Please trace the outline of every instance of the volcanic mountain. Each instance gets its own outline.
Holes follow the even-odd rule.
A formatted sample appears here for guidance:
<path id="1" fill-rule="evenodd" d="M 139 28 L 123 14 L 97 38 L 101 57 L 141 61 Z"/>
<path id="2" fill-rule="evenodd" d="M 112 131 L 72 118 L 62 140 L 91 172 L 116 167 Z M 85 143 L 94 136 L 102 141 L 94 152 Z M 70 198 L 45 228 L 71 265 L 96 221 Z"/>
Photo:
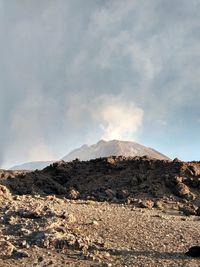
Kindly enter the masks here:
<path id="1" fill-rule="evenodd" d="M 137 156 L 141 157 L 143 156 L 147 156 L 151 158 L 163 160 L 169 160 L 168 157 L 153 149 L 134 142 L 128 141 L 111 140 L 111 141 L 100 140 L 98 143 L 91 145 L 84 145 L 79 148 L 73 150 L 68 154 L 61 159 L 67 161 L 71 161 L 75 159 L 78 159 L 82 161 L 85 161 L 102 157 L 114 156 L 118 156 L 133 157 Z M 15 166 L 10 169 L 14 170 L 27 170 L 42 169 L 50 164 L 54 161 L 47 161 L 39 162 L 31 162 L 25 163 L 21 165 Z"/>
<path id="2" fill-rule="evenodd" d="M 151 158 L 159 159 L 163 160 L 164 159 L 169 159 L 168 157 L 155 150 L 151 148 L 146 147 L 137 143 L 129 141 L 124 141 L 114 140 L 110 141 L 100 140 L 98 143 L 90 146 L 86 145 L 84 145 L 79 148 L 74 150 L 61 159 L 65 161 L 69 161 L 73 160 L 77 158 L 83 161 L 102 157 L 115 156 L 124 156 L 129 157 L 127 156 L 133 157 L 138 156 L 142 157 L 143 156 L 147 156 Z"/>

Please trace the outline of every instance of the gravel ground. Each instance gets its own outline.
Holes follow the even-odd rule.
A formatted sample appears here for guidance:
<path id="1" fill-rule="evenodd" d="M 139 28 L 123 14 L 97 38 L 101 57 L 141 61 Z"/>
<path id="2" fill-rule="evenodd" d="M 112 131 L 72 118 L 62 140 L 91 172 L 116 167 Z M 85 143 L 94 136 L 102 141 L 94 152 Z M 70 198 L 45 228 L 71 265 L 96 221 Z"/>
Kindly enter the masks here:
<path id="1" fill-rule="evenodd" d="M 51 195 L 46 197 L 23 195 L 25 196 L 17 196 L 3 205 L 0 210 L 0 240 L 6 241 L 10 246 L 14 246 L 13 252 L 9 255 L 0 257 L 0 266 L 43 266 L 50 266 L 54 267 L 63 266 L 136 266 L 140 267 L 145 266 L 185 266 L 196 267 L 200 266 L 200 259 L 193 259 L 188 257 L 184 254 L 190 246 L 196 245 L 200 245 L 200 220 L 199 216 L 187 216 L 183 215 L 178 211 L 151 209 L 143 209 L 137 208 L 131 205 L 117 204 L 113 204 L 106 202 L 102 202 L 62 199 Z M 77 240 L 70 243 L 69 237 Z M 58 246 L 58 240 L 62 245 Z"/>

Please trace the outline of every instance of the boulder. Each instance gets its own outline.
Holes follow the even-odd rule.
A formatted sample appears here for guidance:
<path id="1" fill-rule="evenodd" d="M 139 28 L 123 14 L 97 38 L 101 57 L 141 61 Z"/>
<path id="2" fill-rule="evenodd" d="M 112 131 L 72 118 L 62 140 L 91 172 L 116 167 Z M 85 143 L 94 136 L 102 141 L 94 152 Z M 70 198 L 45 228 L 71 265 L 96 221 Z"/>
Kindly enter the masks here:
<path id="1" fill-rule="evenodd" d="M 10 192 L 7 187 L 6 187 L 2 185 L 0 185 L 0 207 L 3 206 L 6 201 L 8 201 L 12 200 L 12 196 Z"/>
<path id="2" fill-rule="evenodd" d="M 15 247 L 8 241 L 4 240 L 0 240 L 0 256 L 3 257 L 8 257 L 12 255 L 15 249 Z"/>
<path id="3" fill-rule="evenodd" d="M 181 197 L 186 197 L 189 193 L 190 195 L 190 191 L 188 187 L 189 186 L 187 186 L 183 183 L 182 182 L 178 182 L 176 186 L 175 187 L 175 191 L 177 195 Z"/>
<path id="4" fill-rule="evenodd" d="M 116 197 L 116 191 L 111 189 L 106 189 L 105 192 L 108 198 L 112 200 L 112 199 Z"/>
<path id="5" fill-rule="evenodd" d="M 151 200 L 144 200 L 140 202 L 140 206 L 141 208 L 145 208 L 152 209 L 154 205 L 154 202 Z"/>
<path id="6" fill-rule="evenodd" d="M 191 204 L 192 205 L 187 205 L 186 207 L 186 205 L 179 209 L 187 216 L 194 215 L 196 215 L 196 207 L 195 206 Z"/>
<path id="7" fill-rule="evenodd" d="M 74 188 L 70 188 L 67 194 L 67 197 L 70 199 L 74 199 L 72 200 L 78 199 L 79 195 L 80 195 L 79 191 Z"/>
<path id="8" fill-rule="evenodd" d="M 118 199 L 126 199 L 129 195 L 129 193 L 130 195 L 129 190 L 124 189 L 122 190 L 118 190 L 116 196 Z"/>

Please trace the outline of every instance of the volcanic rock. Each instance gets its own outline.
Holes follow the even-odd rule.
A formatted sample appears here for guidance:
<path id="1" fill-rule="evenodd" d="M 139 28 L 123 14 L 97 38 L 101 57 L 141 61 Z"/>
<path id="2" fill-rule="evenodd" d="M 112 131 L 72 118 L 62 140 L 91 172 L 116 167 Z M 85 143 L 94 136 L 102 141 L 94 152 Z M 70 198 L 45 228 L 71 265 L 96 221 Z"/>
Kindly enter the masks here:
<path id="1" fill-rule="evenodd" d="M 127 203 L 137 205 L 139 200 L 143 201 L 150 200 L 154 203 L 146 205 L 148 209 L 158 201 L 162 201 L 164 208 L 170 205 L 174 209 L 175 205 L 178 209 L 178 201 L 189 204 L 197 203 L 200 198 L 200 194 L 196 187 L 200 177 L 196 174 L 200 168 L 200 162 L 187 162 L 163 160 L 159 160 L 146 157 L 135 157 L 111 156 L 106 158 L 100 158 L 88 161 L 83 161 L 75 160 L 71 162 L 60 161 L 52 164 L 41 171 L 17 173 L 11 177 L 1 179 L 2 189 L 8 196 L 10 191 L 14 196 L 17 195 L 14 199 L 18 199 L 19 195 L 27 195 L 31 194 L 35 196 L 46 196 L 54 201 L 57 196 L 75 200 L 83 199 L 86 200 L 110 201 L 118 203 Z M 196 170 L 188 175 L 188 170 L 191 170 L 191 166 Z"/>
<path id="2" fill-rule="evenodd" d="M 80 194 L 79 191 L 73 188 L 70 188 L 67 194 L 67 197 L 70 199 L 77 199 L 78 198 Z"/>
<path id="3" fill-rule="evenodd" d="M 176 193 L 177 191 L 178 196 L 183 197 L 189 194 L 190 192 L 189 187 L 188 189 L 188 185 L 187 187 L 184 183 L 181 182 L 178 182 L 178 183 L 175 188 Z"/>
<path id="4" fill-rule="evenodd" d="M 8 257 L 12 255 L 15 249 L 15 246 L 11 245 L 13 244 L 8 241 L 4 240 L 0 240 L 0 256 L 3 257 Z"/>
<path id="5" fill-rule="evenodd" d="M 187 216 L 194 215 L 196 215 L 196 208 L 193 204 L 189 204 L 187 205 L 186 205 L 179 209 Z"/>
<path id="6" fill-rule="evenodd" d="M 140 202 L 140 206 L 141 208 L 145 208 L 152 209 L 154 205 L 154 202 L 151 200 L 144 200 Z"/>

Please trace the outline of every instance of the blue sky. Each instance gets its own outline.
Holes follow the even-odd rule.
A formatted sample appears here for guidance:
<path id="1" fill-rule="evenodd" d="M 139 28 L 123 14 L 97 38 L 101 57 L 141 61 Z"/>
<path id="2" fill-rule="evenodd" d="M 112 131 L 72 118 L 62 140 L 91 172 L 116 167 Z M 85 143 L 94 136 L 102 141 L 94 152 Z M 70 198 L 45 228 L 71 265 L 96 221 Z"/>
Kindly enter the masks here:
<path id="1" fill-rule="evenodd" d="M 0 0 L 0 69 L 0 122 L 1 126 L 0 145 L 0 166 L 5 167 L 27 161 L 57 159 L 62 157 L 72 149 L 85 143 L 92 144 L 102 138 L 132 140 L 154 148 L 173 158 L 177 157 L 183 160 L 200 160 L 200 143 L 199 139 L 200 127 L 200 51 L 199 47 L 200 37 L 200 1 L 175 0 L 171 1 L 157 0 L 122 0 L 66 0 L 16 0 L 10 1 Z"/>

